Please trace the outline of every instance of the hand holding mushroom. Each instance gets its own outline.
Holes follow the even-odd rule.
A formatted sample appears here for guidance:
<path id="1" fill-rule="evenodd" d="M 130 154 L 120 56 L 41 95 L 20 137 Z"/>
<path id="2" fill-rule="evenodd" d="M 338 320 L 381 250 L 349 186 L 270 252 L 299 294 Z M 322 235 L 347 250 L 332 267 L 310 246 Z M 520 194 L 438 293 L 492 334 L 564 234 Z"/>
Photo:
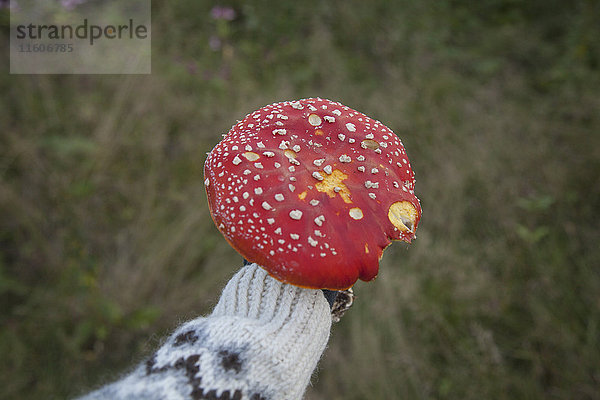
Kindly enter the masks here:
<path id="1" fill-rule="evenodd" d="M 328 341 L 331 324 L 344 309 L 344 304 L 333 303 L 332 310 L 321 289 L 341 290 L 350 288 L 358 278 L 369 281 L 377 275 L 381 255 L 392 240 L 412 241 L 421 215 L 420 203 L 414 194 L 414 176 L 401 141 L 384 125 L 339 103 L 316 98 L 273 104 L 256 111 L 234 126 L 226 137 L 210 152 L 205 165 L 205 182 L 212 218 L 230 244 L 251 262 L 231 278 L 212 314 L 184 324 L 144 363 L 123 379 L 86 396 L 84 400 L 101 399 L 300 399 Z"/>

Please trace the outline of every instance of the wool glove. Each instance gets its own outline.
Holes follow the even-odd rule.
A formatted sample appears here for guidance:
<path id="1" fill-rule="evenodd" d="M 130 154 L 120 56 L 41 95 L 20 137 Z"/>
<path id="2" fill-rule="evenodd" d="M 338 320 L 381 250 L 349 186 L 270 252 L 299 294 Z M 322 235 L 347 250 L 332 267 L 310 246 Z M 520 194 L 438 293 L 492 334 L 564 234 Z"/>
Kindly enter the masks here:
<path id="1" fill-rule="evenodd" d="M 269 276 L 264 270 L 252 263 L 239 271 L 227 284 L 217 305 L 209 316 L 192 320 L 179 327 L 151 357 L 126 377 L 85 396 L 80 400 L 129 399 L 191 399 L 252 400 L 301 399 L 328 340 L 332 319 L 329 305 L 321 290 L 306 289 L 282 283 Z"/>

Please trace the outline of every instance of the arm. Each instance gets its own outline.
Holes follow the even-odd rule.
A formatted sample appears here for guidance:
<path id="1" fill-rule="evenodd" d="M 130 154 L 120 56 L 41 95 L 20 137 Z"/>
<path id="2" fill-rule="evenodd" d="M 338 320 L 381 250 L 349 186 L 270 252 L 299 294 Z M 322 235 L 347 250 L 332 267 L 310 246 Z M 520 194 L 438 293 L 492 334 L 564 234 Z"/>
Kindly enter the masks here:
<path id="1" fill-rule="evenodd" d="M 270 277 L 262 268 L 253 264 L 243 268 L 227 284 L 217 305 L 209 316 L 192 320 L 179 327 L 151 357 L 126 377 L 85 396 L 80 400 L 121 399 L 234 399 L 239 400 L 300 399 L 328 341 L 331 324 L 330 307 L 321 290 L 305 289 L 282 283 Z"/>

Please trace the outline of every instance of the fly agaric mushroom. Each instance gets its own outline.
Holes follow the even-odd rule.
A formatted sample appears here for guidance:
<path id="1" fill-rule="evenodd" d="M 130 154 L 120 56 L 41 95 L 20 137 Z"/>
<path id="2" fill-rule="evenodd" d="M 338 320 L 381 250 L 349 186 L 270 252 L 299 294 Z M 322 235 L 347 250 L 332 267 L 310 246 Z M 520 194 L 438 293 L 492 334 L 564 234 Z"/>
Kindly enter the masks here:
<path id="1" fill-rule="evenodd" d="M 339 103 L 318 98 L 274 103 L 255 111 L 236 124 L 224 138 L 209 154 L 205 164 L 205 184 L 212 218 L 229 243 L 248 260 L 261 266 L 280 281 L 308 288 L 347 289 L 359 279 L 368 281 L 376 277 L 383 250 L 394 240 L 412 241 L 421 215 L 420 203 L 414 193 L 414 175 L 400 139 L 385 125 Z"/>

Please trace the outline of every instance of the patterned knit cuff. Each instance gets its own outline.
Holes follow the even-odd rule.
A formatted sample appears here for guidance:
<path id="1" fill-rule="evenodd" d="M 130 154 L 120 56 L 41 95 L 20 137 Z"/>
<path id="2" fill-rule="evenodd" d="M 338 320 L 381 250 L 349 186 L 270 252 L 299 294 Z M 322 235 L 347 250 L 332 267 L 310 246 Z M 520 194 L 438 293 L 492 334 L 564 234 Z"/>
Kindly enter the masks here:
<path id="1" fill-rule="evenodd" d="M 230 280 L 212 314 L 207 317 L 195 319 L 184 324 L 145 362 L 124 378 L 87 395 L 84 400 L 144 399 L 148 400 L 171 399 L 273 400 L 277 399 L 296 400 L 302 397 L 311 375 L 327 343 L 331 322 L 330 308 L 321 291 L 300 288 L 278 282 L 255 264 L 242 269 Z"/>

